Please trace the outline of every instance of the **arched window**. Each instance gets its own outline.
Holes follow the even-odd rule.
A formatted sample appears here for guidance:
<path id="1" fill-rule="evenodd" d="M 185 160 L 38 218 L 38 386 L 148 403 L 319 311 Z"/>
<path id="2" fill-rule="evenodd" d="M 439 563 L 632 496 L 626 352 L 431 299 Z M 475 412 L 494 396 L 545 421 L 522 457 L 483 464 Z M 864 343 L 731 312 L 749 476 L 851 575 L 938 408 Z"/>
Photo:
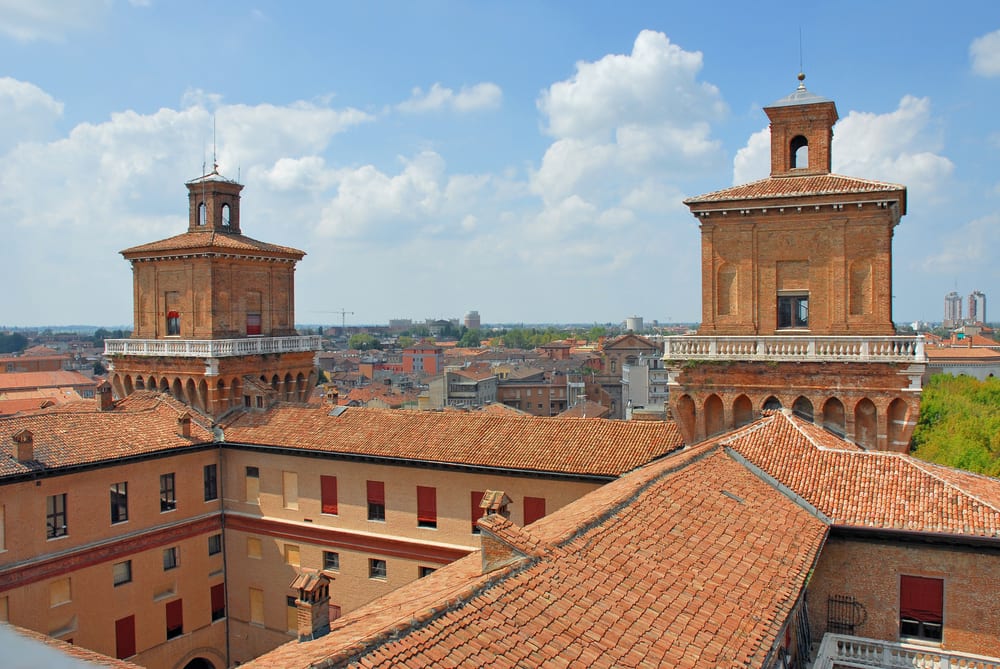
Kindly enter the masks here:
<path id="1" fill-rule="evenodd" d="M 231 222 L 230 220 L 231 210 L 229 204 L 223 204 L 221 211 L 222 217 L 222 225 L 227 228 L 230 227 Z"/>
<path id="2" fill-rule="evenodd" d="M 207 219 L 207 205 L 203 202 L 198 205 L 198 225 L 202 226 L 206 225 Z"/>
<path id="3" fill-rule="evenodd" d="M 805 168 L 809 166 L 808 155 L 808 141 L 803 135 L 797 135 L 791 140 L 790 147 L 791 169 L 801 168 Z"/>
<path id="4" fill-rule="evenodd" d="M 767 398 L 762 406 L 762 410 L 780 410 L 782 407 L 780 400 L 774 396 L 771 396 Z"/>
<path id="5" fill-rule="evenodd" d="M 795 414 L 804 419 L 809 421 L 813 421 L 814 415 L 814 411 L 812 403 L 809 399 L 804 396 L 800 396 L 794 401 L 792 409 Z"/>

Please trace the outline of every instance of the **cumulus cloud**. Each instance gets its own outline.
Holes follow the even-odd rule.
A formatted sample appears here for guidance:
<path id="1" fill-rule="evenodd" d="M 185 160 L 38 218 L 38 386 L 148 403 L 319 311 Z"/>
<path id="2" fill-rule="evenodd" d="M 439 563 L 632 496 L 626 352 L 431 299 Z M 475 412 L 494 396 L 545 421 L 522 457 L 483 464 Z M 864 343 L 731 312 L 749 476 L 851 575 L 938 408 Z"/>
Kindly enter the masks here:
<path id="1" fill-rule="evenodd" d="M 995 278 L 1000 277 L 1000 272 L 996 265 L 996 258 L 1000 256 L 1000 214 L 992 213 L 968 222 L 956 228 L 950 228 L 947 235 L 943 237 L 937 251 L 927 256 L 922 263 L 922 269 L 932 273 L 956 276 L 965 276 L 971 273 L 984 271 Z"/>
<path id="2" fill-rule="evenodd" d="M 63 104 L 44 91 L 33 84 L 2 76 L 0 80 L 0 117 L 5 121 L 0 126 L 0 155 L 18 143 L 44 140 L 52 136 L 55 122 L 63 115 Z"/>
<path id="3" fill-rule="evenodd" d="M 500 106 L 503 97 L 501 88 L 494 83 L 486 82 L 467 87 L 463 87 L 457 92 L 438 83 L 434 83 L 427 92 L 418 87 L 413 89 L 411 98 L 395 106 L 399 111 L 409 113 L 420 113 L 443 110 L 448 110 L 460 112 L 469 112 L 496 108 Z"/>
<path id="4" fill-rule="evenodd" d="M 975 39 L 970 45 L 969 52 L 972 68 L 975 73 L 987 77 L 1000 76 L 1000 29 Z"/>
<path id="5" fill-rule="evenodd" d="M 110 10 L 112 0 L 35 0 L 28 2 L 13 0 L 0 0 L 0 32 L 20 42 L 29 42 L 41 40 L 56 41 L 63 39 L 70 31 L 85 29 L 100 20 Z"/>

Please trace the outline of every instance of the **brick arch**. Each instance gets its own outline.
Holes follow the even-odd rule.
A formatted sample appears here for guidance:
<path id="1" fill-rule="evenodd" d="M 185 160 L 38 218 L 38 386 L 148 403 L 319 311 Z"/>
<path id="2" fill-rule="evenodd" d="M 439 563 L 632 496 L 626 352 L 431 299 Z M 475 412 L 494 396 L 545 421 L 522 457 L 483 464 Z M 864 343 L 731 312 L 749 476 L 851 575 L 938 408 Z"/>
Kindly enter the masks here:
<path id="1" fill-rule="evenodd" d="M 294 385 L 293 378 L 290 372 L 287 372 L 284 378 L 283 389 L 284 400 L 291 401 L 295 399 L 294 394 L 295 389 Z"/>
<path id="2" fill-rule="evenodd" d="M 143 377 L 141 375 L 136 377 L 135 382 L 135 390 L 144 390 L 146 387 L 146 385 Z"/>
<path id="3" fill-rule="evenodd" d="M 112 378 L 112 382 L 111 383 L 114 394 L 118 397 L 121 398 L 126 396 L 124 386 L 120 375 L 116 373 Z"/>
<path id="4" fill-rule="evenodd" d="M 842 437 L 846 435 L 846 414 L 844 404 L 836 397 L 829 397 L 822 406 L 822 426 L 832 432 Z"/>
<path id="5" fill-rule="evenodd" d="M 733 424 L 735 428 L 752 422 L 754 415 L 752 402 L 747 395 L 741 393 L 733 402 L 732 411 L 733 409 Z"/>
<path id="6" fill-rule="evenodd" d="M 127 374 L 124 377 L 123 382 L 124 396 L 130 395 L 134 391 L 134 387 L 131 375 Z"/>
<path id="7" fill-rule="evenodd" d="M 174 398 L 179 400 L 184 401 L 183 385 L 179 377 L 175 377 L 172 383 L 169 388 L 168 392 L 172 394 Z"/>
<path id="8" fill-rule="evenodd" d="M 158 388 L 159 392 L 164 393 L 170 393 L 170 385 L 168 380 L 166 377 L 162 377 L 159 381 L 159 385 Z"/>
<path id="9" fill-rule="evenodd" d="M 854 408 L 854 442 L 870 451 L 876 449 L 878 444 L 878 411 L 873 401 L 865 397 L 859 400 Z"/>
<path id="10" fill-rule="evenodd" d="M 706 437 L 723 432 L 726 428 L 724 406 L 721 398 L 717 394 L 712 393 L 705 399 L 704 406 L 705 428 Z"/>
<path id="11" fill-rule="evenodd" d="M 774 395 L 770 395 L 762 402 L 761 407 L 762 410 L 777 410 L 782 409 L 784 405 L 778 397 Z"/>
<path id="12" fill-rule="evenodd" d="M 296 378 L 296 392 L 298 401 L 303 402 L 308 401 L 308 393 L 304 375 L 300 372 Z"/>
<path id="13" fill-rule="evenodd" d="M 910 420 L 910 408 L 905 401 L 900 398 L 895 398 L 889 405 L 887 411 L 888 428 L 887 433 L 887 449 L 892 451 L 907 452 L 909 447 L 909 438 L 912 431 Z"/>
<path id="14" fill-rule="evenodd" d="M 690 395 L 684 394 L 677 398 L 674 418 L 680 428 L 685 439 L 688 443 L 692 443 L 695 439 L 695 430 L 696 410 L 695 403 Z"/>
<path id="15" fill-rule="evenodd" d="M 794 400 L 791 410 L 801 418 L 811 421 L 814 421 L 814 408 L 811 400 L 803 395 L 801 395 Z"/>
<path id="16" fill-rule="evenodd" d="M 195 381 L 191 378 L 187 378 L 185 385 L 185 399 L 186 403 L 195 408 L 201 408 L 198 396 Z"/>
<path id="17" fill-rule="evenodd" d="M 242 381 L 240 377 L 234 377 L 230 383 L 230 406 L 235 407 L 242 406 L 243 402 L 242 391 Z"/>

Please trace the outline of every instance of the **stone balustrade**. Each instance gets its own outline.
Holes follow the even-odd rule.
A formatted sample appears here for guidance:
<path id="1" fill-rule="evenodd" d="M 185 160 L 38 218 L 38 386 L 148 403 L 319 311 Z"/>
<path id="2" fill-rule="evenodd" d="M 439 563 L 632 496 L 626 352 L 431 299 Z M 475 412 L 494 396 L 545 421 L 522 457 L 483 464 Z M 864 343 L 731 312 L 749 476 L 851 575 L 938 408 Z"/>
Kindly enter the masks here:
<path id="1" fill-rule="evenodd" d="M 877 362 L 926 363 L 923 336 L 819 336 L 797 335 L 747 336 L 716 336 L 683 335 L 664 338 L 664 360 L 772 361 L 821 362 Z"/>
<path id="2" fill-rule="evenodd" d="M 897 643 L 852 636 L 828 633 L 824 636 L 813 664 L 813 669 L 849 668 L 854 669 L 1000 669 L 1000 659 L 945 650 L 939 648 L 915 644 Z"/>
<path id="3" fill-rule="evenodd" d="M 137 356 L 215 358 L 281 353 L 318 351 L 322 349 L 322 338 L 317 335 L 305 336 L 273 337 L 253 337 L 234 339 L 204 340 L 169 339 L 105 339 L 105 355 L 110 356 L 124 355 Z"/>

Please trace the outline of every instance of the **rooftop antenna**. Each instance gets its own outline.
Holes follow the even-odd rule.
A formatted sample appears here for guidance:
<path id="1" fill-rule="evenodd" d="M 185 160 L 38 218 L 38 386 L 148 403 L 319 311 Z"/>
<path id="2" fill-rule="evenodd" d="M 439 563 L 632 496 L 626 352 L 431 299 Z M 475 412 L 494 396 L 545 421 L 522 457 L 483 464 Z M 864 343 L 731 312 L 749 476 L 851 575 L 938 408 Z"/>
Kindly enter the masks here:
<path id="1" fill-rule="evenodd" d="M 799 58 L 800 64 L 798 78 L 799 81 L 798 90 L 805 90 L 804 80 L 805 78 L 803 62 L 803 47 L 802 30 L 800 25 L 799 30 Z"/>
<path id="2" fill-rule="evenodd" d="M 216 146 L 216 115 L 213 111 L 213 172 L 217 173 L 218 169 L 217 157 Z"/>

